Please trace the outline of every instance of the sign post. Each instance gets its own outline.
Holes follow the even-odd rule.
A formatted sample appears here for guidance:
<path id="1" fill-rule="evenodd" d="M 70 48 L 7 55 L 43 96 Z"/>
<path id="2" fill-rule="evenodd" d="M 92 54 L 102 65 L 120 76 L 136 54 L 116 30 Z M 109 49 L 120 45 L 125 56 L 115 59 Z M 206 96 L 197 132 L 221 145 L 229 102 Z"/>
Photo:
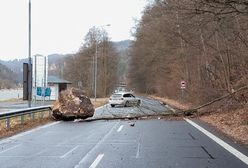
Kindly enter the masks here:
<path id="1" fill-rule="evenodd" d="M 181 90 L 181 97 L 183 101 L 184 98 L 184 91 L 186 88 L 186 83 L 183 79 L 180 84 L 181 84 L 181 88 L 180 86 Z"/>

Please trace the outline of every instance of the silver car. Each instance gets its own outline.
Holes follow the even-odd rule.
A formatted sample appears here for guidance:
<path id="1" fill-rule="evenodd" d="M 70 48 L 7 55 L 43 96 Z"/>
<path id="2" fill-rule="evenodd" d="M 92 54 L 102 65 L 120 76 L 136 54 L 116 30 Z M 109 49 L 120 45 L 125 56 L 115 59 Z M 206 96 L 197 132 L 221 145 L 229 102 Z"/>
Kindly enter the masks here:
<path id="1" fill-rule="evenodd" d="M 140 99 L 135 97 L 132 93 L 128 92 L 118 92 L 120 93 L 116 93 L 111 96 L 109 100 L 109 105 L 110 103 L 111 107 L 115 107 L 117 105 L 122 105 L 126 107 L 129 106 L 133 105 L 138 106 L 140 106 L 141 102 L 141 100 Z"/>

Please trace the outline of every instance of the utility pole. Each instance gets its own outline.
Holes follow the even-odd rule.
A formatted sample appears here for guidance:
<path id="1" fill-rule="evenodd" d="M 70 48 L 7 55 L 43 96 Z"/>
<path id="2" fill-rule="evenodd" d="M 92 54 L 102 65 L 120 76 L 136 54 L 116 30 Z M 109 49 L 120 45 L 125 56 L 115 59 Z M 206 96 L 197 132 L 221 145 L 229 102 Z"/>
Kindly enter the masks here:
<path id="1" fill-rule="evenodd" d="M 98 48 L 97 34 L 96 33 L 95 46 L 96 44 L 95 51 L 95 60 L 93 56 L 93 61 L 95 61 L 94 66 L 94 99 L 96 102 L 96 96 L 97 98 L 96 94 L 97 90 L 97 62 Z M 106 24 L 108 25 L 104 25 L 96 27 L 96 31 L 99 27 L 103 28 L 102 27 L 110 26 L 110 24 Z"/>
<path id="2" fill-rule="evenodd" d="M 29 61 L 28 68 L 28 107 L 31 107 L 32 93 L 32 67 L 31 52 L 31 0 L 29 0 L 29 24 L 28 22 L 29 28 L 29 39 L 28 54 Z"/>
<path id="3" fill-rule="evenodd" d="M 95 64 L 94 68 L 95 66 L 94 75 L 94 80 L 95 78 L 94 83 L 94 98 L 96 102 L 96 97 L 97 83 L 97 62 L 98 48 L 97 40 L 96 38 L 96 42 L 95 46 L 96 44 L 95 53 Z"/>

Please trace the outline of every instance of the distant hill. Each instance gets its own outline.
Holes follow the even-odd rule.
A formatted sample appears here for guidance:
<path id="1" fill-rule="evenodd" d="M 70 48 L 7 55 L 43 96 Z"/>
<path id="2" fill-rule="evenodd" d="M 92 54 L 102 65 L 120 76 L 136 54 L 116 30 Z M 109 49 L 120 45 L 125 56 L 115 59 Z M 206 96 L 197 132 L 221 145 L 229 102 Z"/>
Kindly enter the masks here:
<path id="1" fill-rule="evenodd" d="M 0 60 L 0 62 L 1 64 L 6 66 L 7 67 L 16 74 L 17 74 L 17 76 L 16 78 L 18 82 L 22 83 L 23 71 L 23 63 L 27 63 L 28 62 L 28 58 L 24 58 L 26 59 L 18 59 L 7 61 Z M 52 55 L 48 55 L 48 58 L 49 70 L 51 70 L 53 75 L 58 75 L 53 71 L 57 71 L 58 68 L 56 67 L 61 67 L 60 61 L 64 59 L 64 58 L 68 56 L 69 55 L 55 54 L 50 54 Z"/>
<path id="2" fill-rule="evenodd" d="M 113 42 L 113 44 L 119 54 L 120 58 L 118 74 L 121 76 L 125 75 L 127 73 L 128 63 L 129 62 L 128 55 L 128 49 L 132 42 L 131 40 L 125 40 L 123 41 Z M 63 70 L 65 62 L 65 58 L 69 57 L 74 54 L 65 54 L 67 55 L 59 54 L 50 54 L 49 56 L 48 54 L 49 74 L 50 75 L 64 76 L 63 75 Z M 28 62 L 28 58 L 24 58 L 26 59 L 18 59 L 7 61 L 0 60 L 0 64 L 4 65 L 6 69 L 7 68 L 14 74 L 16 74 L 16 78 L 15 76 L 16 81 L 22 83 L 23 71 L 23 63 Z"/>
<path id="3" fill-rule="evenodd" d="M 17 74 L 15 73 L 4 65 L 0 63 L 0 89 L 3 89 L 7 88 L 7 89 L 11 88 L 16 87 L 18 83 L 17 78 Z"/>
<path id="4" fill-rule="evenodd" d="M 118 53 L 120 59 L 119 60 L 118 67 L 118 71 L 119 81 L 125 81 L 127 77 L 129 65 L 130 60 L 129 53 L 129 49 L 132 44 L 132 41 L 130 40 L 123 40 L 125 41 L 113 42 L 114 46 L 116 49 Z"/>
<path id="5" fill-rule="evenodd" d="M 132 42 L 131 40 L 122 40 L 124 41 L 113 42 L 113 44 L 117 51 L 120 52 L 126 51 L 130 46 Z"/>

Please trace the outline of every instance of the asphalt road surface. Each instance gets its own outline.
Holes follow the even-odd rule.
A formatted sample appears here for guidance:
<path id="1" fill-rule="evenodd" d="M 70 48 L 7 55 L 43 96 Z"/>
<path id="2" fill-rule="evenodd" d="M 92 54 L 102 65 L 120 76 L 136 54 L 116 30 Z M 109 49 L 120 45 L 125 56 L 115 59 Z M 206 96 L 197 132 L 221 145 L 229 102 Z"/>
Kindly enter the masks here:
<path id="1" fill-rule="evenodd" d="M 0 102 L 0 113 L 11 111 L 23 109 L 28 108 L 28 103 L 27 101 L 7 102 L 6 102 L 2 101 L 4 102 Z M 50 105 L 54 102 L 52 101 L 38 101 L 35 103 L 36 102 L 32 102 L 31 106 L 34 107 L 42 106 L 46 105 Z"/>
<path id="2" fill-rule="evenodd" d="M 224 138 L 224 140 L 239 150 L 238 152 L 234 150 L 230 150 L 230 147 L 225 149 L 226 146 L 211 138 L 190 123 L 192 120 L 168 121 L 160 119 L 155 119 L 151 120 L 114 120 L 108 121 L 104 120 L 87 122 L 83 121 L 69 122 L 56 122 L 0 141 L 0 167 L 5 168 L 89 168 L 166 168 L 247 168 L 247 156 L 241 154 L 248 154 L 247 149 L 235 144 Z M 142 108 L 130 107 L 124 108 L 120 107 L 114 108 L 107 106 L 100 108 L 96 111 L 96 117 L 105 116 L 114 116 L 110 113 L 115 113 L 118 115 L 134 115 L 146 113 L 171 113 L 170 109 L 151 99 L 145 99 L 147 104 L 142 103 Z M 145 107 L 149 104 L 149 108 Z M 197 120 L 192 123 L 197 123 Z"/>

